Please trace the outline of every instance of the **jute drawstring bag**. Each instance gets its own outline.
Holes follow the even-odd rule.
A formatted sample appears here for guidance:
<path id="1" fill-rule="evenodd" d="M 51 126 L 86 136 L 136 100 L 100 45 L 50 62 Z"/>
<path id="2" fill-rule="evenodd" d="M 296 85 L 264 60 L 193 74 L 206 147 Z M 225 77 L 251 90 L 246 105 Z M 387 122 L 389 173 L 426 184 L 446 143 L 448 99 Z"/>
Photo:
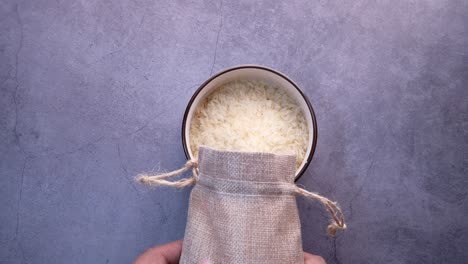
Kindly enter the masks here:
<path id="1" fill-rule="evenodd" d="M 241 263 L 269 264 L 304 263 L 300 224 L 295 195 L 300 195 L 317 200 L 323 203 L 331 215 L 333 221 L 327 229 L 333 236 L 337 230 L 346 228 L 343 215 L 335 203 L 317 194 L 309 192 L 294 185 L 294 179 L 296 167 L 295 155 L 281 155 L 266 153 L 258 153 L 222 151 L 200 146 L 199 161 L 188 161 L 185 167 L 177 171 L 153 176 L 143 174 L 137 178 L 140 182 L 151 185 L 162 185 L 178 187 L 194 185 L 191 193 L 187 223 L 180 263 L 205 263 L 218 264 Z M 192 169 L 192 177 L 170 182 L 167 178 L 183 173 Z"/>

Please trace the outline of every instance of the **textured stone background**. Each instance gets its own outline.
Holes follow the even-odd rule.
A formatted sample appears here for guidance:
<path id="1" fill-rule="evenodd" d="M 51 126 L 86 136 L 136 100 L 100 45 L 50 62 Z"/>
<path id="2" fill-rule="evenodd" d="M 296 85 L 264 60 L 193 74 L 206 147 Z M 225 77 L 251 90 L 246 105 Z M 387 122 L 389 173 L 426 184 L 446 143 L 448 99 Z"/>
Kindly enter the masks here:
<path id="1" fill-rule="evenodd" d="M 176 191 L 166 188 L 151 190 L 131 183 L 134 174 L 155 168 L 174 169 L 185 163 L 180 134 L 183 111 L 196 87 L 212 74 L 226 67 L 247 63 L 263 64 L 285 72 L 301 85 L 315 107 L 319 126 L 319 139 L 315 158 L 299 184 L 339 201 L 348 217 L 350 229 L 333 240 L 324 234 L 328 216 L 318 204 L 299 199 L 305 250 L 324 256 L 328 263 L 464 263 L 468 262 L 468 57 L 468 1 L 417 1 L 190 1 L 121 0 L 91 1 L 35 0 L 27 1 L 0 0 L 0 212 L 0 263 L 130 263 L 143 249 L 183 237 L 189 190 Z"/>

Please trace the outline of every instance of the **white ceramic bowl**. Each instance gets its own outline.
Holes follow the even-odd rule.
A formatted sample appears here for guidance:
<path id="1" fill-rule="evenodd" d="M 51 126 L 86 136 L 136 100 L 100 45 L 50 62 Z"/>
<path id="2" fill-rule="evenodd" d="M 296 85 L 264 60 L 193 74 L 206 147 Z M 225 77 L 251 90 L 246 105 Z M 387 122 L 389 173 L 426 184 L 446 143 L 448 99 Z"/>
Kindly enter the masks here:
<path id="1" fill-rule="evenodd" d="M 315 150 L 317 139 L 317 127 L 316 118 L 312 106 L 307 98 L 295 83 L 289 78 L 282 73 L 266 67 L 257 65 L 241 65 L 226 69 L 216 74 L 203 83 L 197 90 L 191 98 L 187 106 L 183 120 L 182 131 L 182 140 L 185 153 L 188 159 L 192 159 L 193 155 L 190 148 L 190 125 L 192 116 L 200 102 L 215 89 L 221 85 L 231 81 L 243 79 L 252 80 L 260 80 L 269 83 L 270 85 L 282 88 L 293 98 L 298 102 L 304 114 L 309 130 L 309 137 L 306 155 L 300 167 L 297 169 L 295 179 L 297 180 L 305 171 L 312 159 Z"/>

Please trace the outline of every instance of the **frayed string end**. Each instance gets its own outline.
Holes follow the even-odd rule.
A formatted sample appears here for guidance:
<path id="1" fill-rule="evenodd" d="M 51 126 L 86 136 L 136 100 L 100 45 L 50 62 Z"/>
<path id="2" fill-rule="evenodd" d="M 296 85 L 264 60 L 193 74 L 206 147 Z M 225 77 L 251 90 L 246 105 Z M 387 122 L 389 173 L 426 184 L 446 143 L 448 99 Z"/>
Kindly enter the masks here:
<path id="1" fill-rule="evenodd" d="M 330 223 L 332 224 L 328 225 L 327 229 L 327 233 L 331 236 L 332 236 L 332 237 L 336 235 L 338 229 L 339 230 L 345 230 L 347 228 L 346 225 L 347 224 L 342 224 L 344 225 L 340 226 L 335 223 Z"/>

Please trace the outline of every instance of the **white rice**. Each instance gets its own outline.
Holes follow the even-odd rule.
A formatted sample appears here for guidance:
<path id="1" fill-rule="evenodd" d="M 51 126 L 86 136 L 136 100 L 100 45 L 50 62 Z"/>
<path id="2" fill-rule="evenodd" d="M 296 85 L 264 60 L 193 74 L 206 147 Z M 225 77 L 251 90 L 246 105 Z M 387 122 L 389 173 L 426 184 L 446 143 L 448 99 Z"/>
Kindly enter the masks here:
<path id="1" fill-rule="evenodd" d="M 267 152 L 281 154 L 296 154 L 296 167 L 300 166 L 305 158 L 309 134 L 307 125 L 304 115 L 297 102 L 283 90 L 276 87 L 272 87 L 263 82 L 242 80 L 228 83 L 217 88 L 198 105 L 190 124 L 190 147 L 194 156 L 198 157 L 198 147 L 202 145 L 223 150 L 262 152 Z"/>

